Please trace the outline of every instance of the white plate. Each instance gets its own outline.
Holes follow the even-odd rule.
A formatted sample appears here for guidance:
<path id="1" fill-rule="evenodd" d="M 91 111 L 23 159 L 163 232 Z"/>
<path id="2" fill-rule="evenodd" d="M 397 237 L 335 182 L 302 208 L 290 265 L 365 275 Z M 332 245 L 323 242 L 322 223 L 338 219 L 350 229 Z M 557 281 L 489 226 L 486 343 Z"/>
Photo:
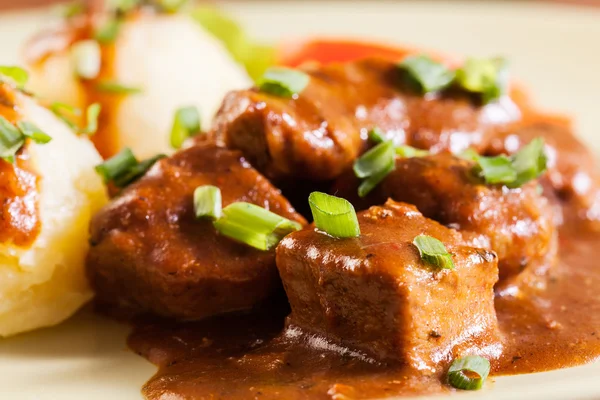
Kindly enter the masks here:
<path id="1" fill-rule="evenodd" d="M 420 1 L 408 2 L 362 1 L 228 2 L 223 5 L 244 23 L 252 34 L 267 40 L 310 35 L 349 36 L 405 43 L 467 55 L 505 55 L 511 59 L 515 75 L 528 84 L 539 104 L 545 108 L 573 114 L 580 128 L 581 136 L 600 153 L 600 138 L 597 117 L 600 112 L 600 8 L 575 7 L 519 2 L 462 2 Z M 128 328 L 84 310 L 78 316 L 59 326 L 0 341 L 0 398 L 48 400 L 61 399 L 139 399 L 141 387 L 156 369 L 143 359 L 128 351 L 125 342 Z M 539 374 L 497 378 L 491 390 L 455 396 L 494 400 L 509 399 L 600 399 L 600 362 L 587 366 Z M 21 41 L 47 22 L 47 12 L 10 13 L 0 16 L 0 64 L 17 63 Z"/>

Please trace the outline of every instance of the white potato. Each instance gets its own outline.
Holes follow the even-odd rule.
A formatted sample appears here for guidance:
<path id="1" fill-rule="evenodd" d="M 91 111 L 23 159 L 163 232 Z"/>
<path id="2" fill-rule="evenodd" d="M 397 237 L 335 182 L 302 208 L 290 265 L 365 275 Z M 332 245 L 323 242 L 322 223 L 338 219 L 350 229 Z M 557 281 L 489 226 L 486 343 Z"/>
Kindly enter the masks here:
<path id="1" fill-rule="evenodd" d="M 231 90 L 249 87 L 252 83 L 242 66 L 236 64 L 220 42 L 205 31 L 186 14 L 164 15 L 142 14 L 125 22 L 115 42 L 115 54 L 113 62 L 114 80 L 123 85 L 142 88 L 142 93 L 128 96 L 115 107 L 105 108 L 105 112 L 113 112 L 118 114 L 110 119 L 116 121 L 117 144 L 121 147 L 130 147 L 138 157 L 143 158 L 172 151 L 169 144 L 169 135 L 175 111 L 181 106 L 195 106 L 199 109 L 204 127 L 209 125 L 225 94 Z M 69 52 L 54 52 L 42 62 L 31 66 L 32 77 L 29 87 L 44 100 L 65 102 L 82 107 L 85 97 L 71 65 Z"/>
<path id="2" fill-rule="evenodd" d="M 45 145 L 29 144 L 28 148 L 34 168 L 40 177 L 39 186 L 39 212 L 41 219 L 41 231 L 30 247 L 21 248 L 8 243 L 0 244 L 0 337 L 14 334 L 59 323 L 70 316 L 93 296 L 85 275 L 84 262 L 88 247 L 88 228 L 91 217 L 108 201 L 104 185 L 93 169 L 102 160 L 89 140 L 77 136 L 61 121 L 50 112 L 20 93 L 17 97 L 23 119 L 34 123 L 52 137 L 52 141 Z"/>

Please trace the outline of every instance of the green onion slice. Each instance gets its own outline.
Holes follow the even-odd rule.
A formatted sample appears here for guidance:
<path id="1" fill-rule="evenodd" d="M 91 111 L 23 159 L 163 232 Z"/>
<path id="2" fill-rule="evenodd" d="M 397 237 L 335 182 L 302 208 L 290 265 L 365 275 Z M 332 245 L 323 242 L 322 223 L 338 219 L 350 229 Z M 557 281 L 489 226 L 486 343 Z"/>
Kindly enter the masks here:
<path id="1" fill-rule="evenodd" d="M 129 86 L 124 85 L 117 82 L 109 81 L 101 81 L 95 86 L 98 91 L 109 93 L 125 95 L 132 95 L 142 93 L 143 91 L 141 88 Z"/>
<path id="2" fill-rule="evenodd" d="M 510 187 L 518 187 L 532 180 L 537 178 L 545 172 L 547 168 L 547 157 L 544 150 L 544 140 L 540 137 L 534 139 L 527 145 L 523 147 L 515 154 L 511 157 L 513 167 L 516 171 L 517 177 L 515 181 L 508 186 Z"/>
<path id="3" fill-rule="evenodd" d="M 163 154 L 159 154 L 157 155 L 142 161 L 138 163 L 134 166 L 129 168 L 122 174 L 116 177 L 113 181 L 114 185 L 120 188 L 123 188 L 145 175 L 148 170 L 159 160 L 167 156 Z"/>
<path id="4" fill-rule="evenodd" d="M 86 113 L 86 126 L 80 133 L 90 136 L 96 133 L 98 128 L 98 120 L 101 110 L 101 105 L 98 103 L 93 103 L 87 108 Z"/>
<path id="5" fill-rule="evenodd" d="M 243 202 L 237 202 L 229 205 L 222 210 L 223 216 L 213 223 L 218 232 L 223 235 L 246 244 L 257 249 L 265 251 L 270 249 L 288 234 L 301 229 L 303 227 L 299 223 L 280 216 L 254 204 Z"/>
<path id="6" fill-rule="evenodd" d="M 464 65 L 456 71 L 456 81 L 458 85 L 469 92 L 481 94 L 483 102 L 486 103 L 497 99 L 508 92 L 508 64 L 506 60 L 502 58 L 480 59 L 471 58 L 466 61 Z"/>
<path id="7" fill-rule="evenodd" d="M 221 192 L 218 187 L 210 185 L 204 185 L 195 189 L 194 194 L 194 207 L 196 218 L 202 218 L 206 217 L 214 220 L 220 218 L 222 213 L 222 203 Z"/>
<path id="8" fill-rule="evenodd" d="M 18 89 L 23 89 L 27 82 L 28 82 L 29 76 L 28 72 L 24 69 L 19 67 L 13 66 L 0 66 L 0 74 L 3 80 L 8 79 L 16 85 Z"/>
<path id="9" fill-rule="evenodd" d="M 432 60 L 431 58 L 425 55 L 419 55 L 415 56 L 410 56 L 406 58 L 399 64 L 399 68 L 407 73 L 417 85 L 423 94 L 439 91 L 444 89 L 450 85 L 454 79 L 455 73 L 443 64 Z"/>
<path id="10" fill-rule="evenodd" d="M 106 160 L 101 164 L 95 167 L 95 169 L 103 178 L 106 183 L 113 181 L 120 176 L 124 175 L 132 168 L 136 166 L 138 162 L 131 150 L 129 148 L 125 148 L 112 157 Z"/>
<path id="11" fill-rule="evenodd" d="M 353 166 L 353 171 L 358 178 L 366 178 L 388 167 L 390 160 L 393 160 L 395 152 L 393 142 L 387 141 L 379 144 L 369 150 L 356 160 Z"/>
<path id="12" fill-rule="evenodd" d="M 448 381 L 454 388 L 465 390 L 478 390 L 482 387 L 490 372 L 490 362 L 485 358 L 475 355 L 471 355 L 455 359 L 452 363 L 448 371 Z"/>
<path id="13" fill-rule="evenodd" d="M 178 12 L 187 2 L 188 4 L 188 0 L 158 0 L 158 5 L 161 9 L 163 11 L 169 13 L 173 13 Z"/>
<path id="14" fill-rule="evenodd" d="M 356 237 L 360 235 L 360 229 L 356 213 L 352 204 L 345 199 L 333 196 L 320 192 L 312 192 L 309 196 L 309 203 L 314 221 L 317 228 L 331 236 L 338 238 Z"/>
<path id="15" fill-rule="evenodd" d="M 0 116 L 0 158 L 12 162 L 14 161 L 14 157 L 25 141 L 25 136 L 12 124 L 8 120 L 2 116 Z"/>
<path id="16" fill-rule="evenodd" d="M 388 174 L 395 170 L 395 160 L 391 159 L 385 167 L 379 171 L 368 177 L 362 181 L 358 188 L 358 193 L 359 197 L 363 198 L 369 193 L 381 182 L 386 178 Z"/>
<path id="17" fill-rule="evenodd" d="M 429 151 L 420 149 L 411 146 L 405 145 L 401 145 L 403 146 L 399 146 L 395 149 L 396 155 L 403 158 L 422 157 L 426 156 L 430 154 Z"/>
<path id="18" fill-rule="evenodd" d="M 419 251 L 422 260 L 438 268 L 445 269 L 454 269 L 455 267 L 450 253 L 448 253 L 443 243 L 439 240 L 433 237 L 422 234 L 414 238 L 413 243 Z"/>
<path id="19" fill-rule="evenodd" d="M 115 41 L 120 31 L 122 24 L 122 22 L 116 18 L 111 18 L 107 21 L 94 32 L 94 39 L 98 42 L 102 44 L 107 44 L 111 43 Z"/>
<path id="20" fill-rule="evenodd" d="M 176 149 L 179 149 L 187 138 L 191 137 L 200 132 L 201 128 L 200 117 L 198 109 L 192 105 L 187 107 L 183 107 L 178 109 L 175 114 L 170 137 L 171 146 Z"/>
<path id="21" fill-rule="evenodd" d="M 301 71 L 282 67 L 273 67 L 268 68 L 258 83 L 260 91 L 274 95 L 287 98 L 291 98 L 302 92 L 308 84 L 310 79 L 309 75 Z"/>
<path id="22" fill-rule="evenodd" d="M 369 141 L 370 139 L 373 143 L 378 144 L 387 141 L 387 139 L 383 131 L 377 127 L 376 127 L 372 129 L 368 132 Z"/>
<path id="23" fill-rule="evenodd" d="M 49 135 L 44 132 L 36 125 L 31 122 L 25 121 L 17 121 L 17 126 L 23 135 L 27 137 L 32 139 L 36 143 L 41 144 L 45 144 L 51 141 L 53 139 Z"/>
<path id="24" fill-rule="evenodd" d="M 78 76 L 83 79 L 94 79 L 100 74 L 101 64 L 101 49 L 99 43 L 94 40 L 85 40 L 75 43 L 71 48 L 71 55 L 75 71 Z"/>

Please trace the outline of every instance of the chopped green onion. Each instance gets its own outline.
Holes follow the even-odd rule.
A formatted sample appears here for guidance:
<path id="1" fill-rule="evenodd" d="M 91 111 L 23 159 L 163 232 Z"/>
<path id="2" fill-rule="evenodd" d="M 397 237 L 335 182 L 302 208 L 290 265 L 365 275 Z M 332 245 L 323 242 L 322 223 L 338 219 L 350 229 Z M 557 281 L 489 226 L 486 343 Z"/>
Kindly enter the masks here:
<path id="1" fill-rule="evenodd" d="M 387 139 L 384 133 L 377 127 L 376 127 L 368 131 L 368 136 L 370 141 L 371 140 L 373 143 L 378 144 L 387 141 Z"/>
<path id="2" fill-rule="evenodd" d="M 196 7 L 191 11 L 192 18 L 214 37 L 221 41 L 221 42 L 236 61 L 244 66 L 250 76 L 254 81 L 258 81 L 269 67 L 275 64 L 277 51 L 274 46 L 257 43 L 250 38 L 244 31 L 238 22 L 218 8 L 214 6 L 204 4 Z"/>
<path id="3" fill-rule="evenodd" d="M 516 171 L 517 177 L 515 181 L 508 186 L 510 187 L 518 187 L 532 180 L 537 178 L 547 170 L 547 157 L 544 150 L 544 140 L 540 137 L 534 139 L 527 145 L 522 148 L 515 154 L 511 157 L 513 167 Z"/>
<path id="4" fill-rule="evenodd" d="M 115 10 L 121 13 L 126 13 L 132 10 L 142 4 L 143 0 L 107 0 L 107 8 L 110 10 Z"/>
<path id="5" fill-rule="evenodd" d="M 507 61 L 501 58 L 483 59 L 477 59 L 471 58 L 466 61 L 464 65 L 456 71 L 456 81 L 458 85 L 469 92 L 481 94 L 483 102 L 486 103 L 497 99 L 506 93 L 508 89 L 508 66 Z"/>
<path id="6" fill-rule="evenodd" d="M 24 69 L 19 67 L 13 66 L 0 66 L 0 74 L 3 81 L 6 77 L 16 85 L 18 89 L 23 89 L 27 82 L 28 82 L 29 76 L 28 72 Z"/>
<path id="7" fill-rule="evenodd" d="M 200 120 L 200 116 L 197 108 L 193 106 L 179 108 L 176 112 L 172 127 L 170 138 L 171 146 L 176 149 L 179 149 L 187 138 L 191 137 L 200 132 L 201 128 Z"/>
<path id="8" fill-rule="evenodd" d="M 454 72 L 441 63 L 434 61 L 429 57 L 425 55 L 420 55 L 416 56 L 410 56 L 406 58 L 399 64 L 399 68 L 407 73 L 410 78 L 416 83 L 422 93 L 428 93 L 443 90 L 451 84 L 455 76 Z"/>
<path id="9" fill-rule="evenodd" d="M 122 23 L 119 19 L 115 18 L 111 18 L 107 21 L 94 32 L 94 39 L 98 42 L 102 44 L 106 44 L 111 43 L 115 41 L 121 29 Z"/>
<path id="10" fill-rule="evenodd" d="M 272 67 L 267 70 L 259 81 L 258 85 L 259 89 L 263 92 L 282 97 L 291 98 L 302 92 L 308 84 L 310 79 L 309 75 L 301 71 L 282 67 Z"/>
<path id="11" fill-rule="evenodd" d="M 96 85 L 96 89 L 99 91 L 108 93 L 128 95 L 138 94 L 143 91 L 141 88 L 128 86 L 115 82 L 109 81 L 101 81 Z"/>
<path id="12" fill-rule="evenodd" d="M 82 1 L 77 0 L 70 3 L 65 4 L 61 4 L 55 7 L 55 11 L 57 15 L 65 19 L 69 19 L 82 14 L 85 12 L 85 7 Z"/>
<path id="13" fill-rule="evenodd" d="M 36 143 L 41 144 L 45 144 L 51 141 L 53 139 L 49 135 L 42 131 L 39 127 L 32 123 L 27 121 L 17 121 L 17 126 L 23 135 L 27 137 L 32 139 Z"/>
<path id="14" fill-rule="evenodd" d="M 443 243 L 439 240 L 433 237 L 421 234 L 414 238 L 413 243 L 419 251 L 422 260 L 438 268 L 445 269 L 454 269 L 455 267 L 450 253 L 448 253 Z"/>
<path id="15" fill-rule="evenodd" d="M 517 188 L 530 181 L 537 178 L 546 171 L 547 165 L 547 158 L 544 151 L 544 143 L 543 139 L 538 137 L 525 146 L 511 157 L 503 155 L 491 157 L 487 157 L 479 155 L 473 150 L 469 149 L 462 153 L 460 157 L 477 162 L 474 168 L 475 174 L 483 178 L 487 184 L 503 184 L 510 188 Z"/>
<path id="16" fill-rule="evenodd" d="M 353 168 L 355 175 L 359 178 L 365 178 L 357 190 L 360 197 L 364 197 L 386 177 L 389 173 L 395 169 L 395 150 L 393 142 L 389 141 L 385 141 L 380 143 L 365 153 L 355 161 Z"/>
<path id="17" fill-rule="evenodd" d="M 78 132 L 79 128 L 65 113 L 71 114 L 72 116 L 79 117 L 81 114 L 81 109 L 77 108 L 65 103 L 55 102 L 50 106 L 50 110 L 60 119 L 71 128 L 72 131 Z"/>
<path id="18" fill-rule="evenodd" d="M 395 160 L 392 159 L 383 169 L 366 178 L 366 179 L 362 181 L 358 188 L 358 193 L 359 197 L 363 198 L 369 193 L 381 182 L 386 178 L 388 174 L 395 170 Z"/>
<path id="19" fill-rule="evenodd" d="M 221 192 L 218 187 L 210 185 L 204 185 L 195 189 L 194 194 L 194 207 L 196 218 L 202 218 L 207 217 L 213 219 L 217 219 L 221 217 L 222 209 L 222 203 Z"/>
<path id="20" fill-rule="evenodd" d="M 422 157 L 426 156 L 430 154 L 429 151 L 420 149 L 411 146 L 405 145 L 400 146 L 396 147 L 395 151 L 398 156 L 403 158 Z"/>
<path id="21" fill-rule="evenodd" d="M 452 363 L 448 371 L 448 381 L 454 388 L 465 390 L 478 390 L 482 387 L 490 372 L 490 362 L 485 358 L 475 355 L 471 355 L 455 359 Z"/>
<path id="22" fill-rule="evenodd" d="M 120 188 L 123 188 L 140 178 L 159 160 L 166 157 L 164 154 L 159 154 L 157 155 L 142 161 L 127 170 L 122 174 L 116 177 L 113 181 L 114 185 Z"/>
<path id="23" fill-rule="evenodd" d="M 478 156 L 475 160 L 479 168 L 478 175 L 482 177 L 487 184 L 507 184 L 515 182 L 517 178 L 517 173 L 512 164 L 512 161 L 507 157 L 503 155 L 491 157 Z"/>
<path id="24" fill-rule="evenodd" d="M 86 114 L 86 127 L 82 130 L 81 130 L 80 134 L 91 135 L 96 134 L 98 127 L 98 121 L 99 115 L 101 111 L 101 105 L 98 103 L 94 103 L 87 107 Z"/>
<path id="25" fill-rule="evenodd" d="M 187 3 L 188 3 L 188 0 L 158 0 L 158 6 L 165 12 L 170 13 L 174 13 L 178 11 Z"/>
<path id="26" fill-rule="evenodd" d="M 14 162 L 14 157 L 25 141 L 25 137 L 19 129 L 18 129 L 5 118 L 0 115 L 0 158 L 10 162 Z"/>
<path id="27" fill-rule="evenodd" d="M 101 49 L 99 43 L 94 40 L 84 40 L 76 43 L 71 47 L 71 55 L 77 76 L 84 79 L 93 79 L 99 76 L 101 66 Z"/>
<path id="28" fill-rule="evenodd" d="M 242 202 L 237 202 L 229 205 L 222 210 L 223 216 L 213 223 L 218 232 L 226 236 L 246 244 L 257 249 L 265 251 L 270 249 L 288 234 L 301 229 L 301 224 L 287 219 L 254 204 Z"/>
<path id="29" fill-rule="evenodd" d="M 360 228 L 355 210 L 351 203 L 344 199 L 326 194 L 321 192 L 312 192 L 309 196 L 309 203 L 316 228 L 332 236 L 338 238 L 356 237 L 360 235 Z"/>
<path id="30" fill-rule="evenodd" d="M 120 176 L 122 176 L 128 172 L 132 168 L 136 166 L 138 162 L 131 150 L 128 148 L 124 148 L 123 150 L 112 157 L 106 160 L 101 164 L 95 167 L 95 169 L 103 178 L 105 183 L 113 181 Z"/>
<path id="31" fill-rule="evenodd" d="M 366 178 L 384 169 L 389 165 L 389 159 L 394 160 L 394 145 L 390 140 L 379 144 L 366 152 L 354 162 L 353 171 L 358 178 Z"/>

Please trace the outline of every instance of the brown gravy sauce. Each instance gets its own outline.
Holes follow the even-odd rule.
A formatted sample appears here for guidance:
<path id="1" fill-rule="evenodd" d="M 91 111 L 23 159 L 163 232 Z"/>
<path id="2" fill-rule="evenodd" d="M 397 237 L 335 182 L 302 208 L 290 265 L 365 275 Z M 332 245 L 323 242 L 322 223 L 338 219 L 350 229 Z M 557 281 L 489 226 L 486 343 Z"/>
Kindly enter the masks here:
<path id="1" fill-rule="evenodd" d="M 14 164 L 0 159 L 0 243 L 11 243 L 17 246 L 26 247 L 32 244 L 37 237 L 41 229 L 41 223 L 38 206 L 39 196 L 38 186 L 39 178 L 30 160 L 30 155 L 25 144 L 16 155 Z M 15 124 L 20 118 L 17 101 L 14 89 L 5 84 L 0 84 L 0 114 L 10 122 Z"/>
<path id="2" fill-rule="evenodd" d="M 158 366 L 160 371 L 142 388 L 147 399 L 179 398 L 192 399 L 276 399 L 342 399 L 421 395 L 455 390 L 444 384 L 445 365 L 438 375 L 429 376 L 404 366 L 381 365 L 357 356 L 347 349 L 333 347 L 318 339 L 292 331 L 284 332 L 284 319 L 288 311 L 284 306 L 279 309 L 258 311 L 254 314 L 226 316 L 194 323 L 175 323 L 164 321 L 139 321 L 129 339 L 129 347 Z M 560 262 L 548 277 L 547 289 L 541 292 L 526 289 L 517 297 L 500 297 L 496 299 L 496 308 L 503 336 L 504 351 L 502 357 L 493 363 L 493 375 L 521 374 L 575 366 L 600 358 L 600 297 L 596 294 L 600 283 L 600 271 L 595 260 L 600 255 L 597 244 L 600 240 L 600 234 L 582 233 L 575 229 L 562 228 Z M 272 303 L 286 303 L 283 299 Z"/>

